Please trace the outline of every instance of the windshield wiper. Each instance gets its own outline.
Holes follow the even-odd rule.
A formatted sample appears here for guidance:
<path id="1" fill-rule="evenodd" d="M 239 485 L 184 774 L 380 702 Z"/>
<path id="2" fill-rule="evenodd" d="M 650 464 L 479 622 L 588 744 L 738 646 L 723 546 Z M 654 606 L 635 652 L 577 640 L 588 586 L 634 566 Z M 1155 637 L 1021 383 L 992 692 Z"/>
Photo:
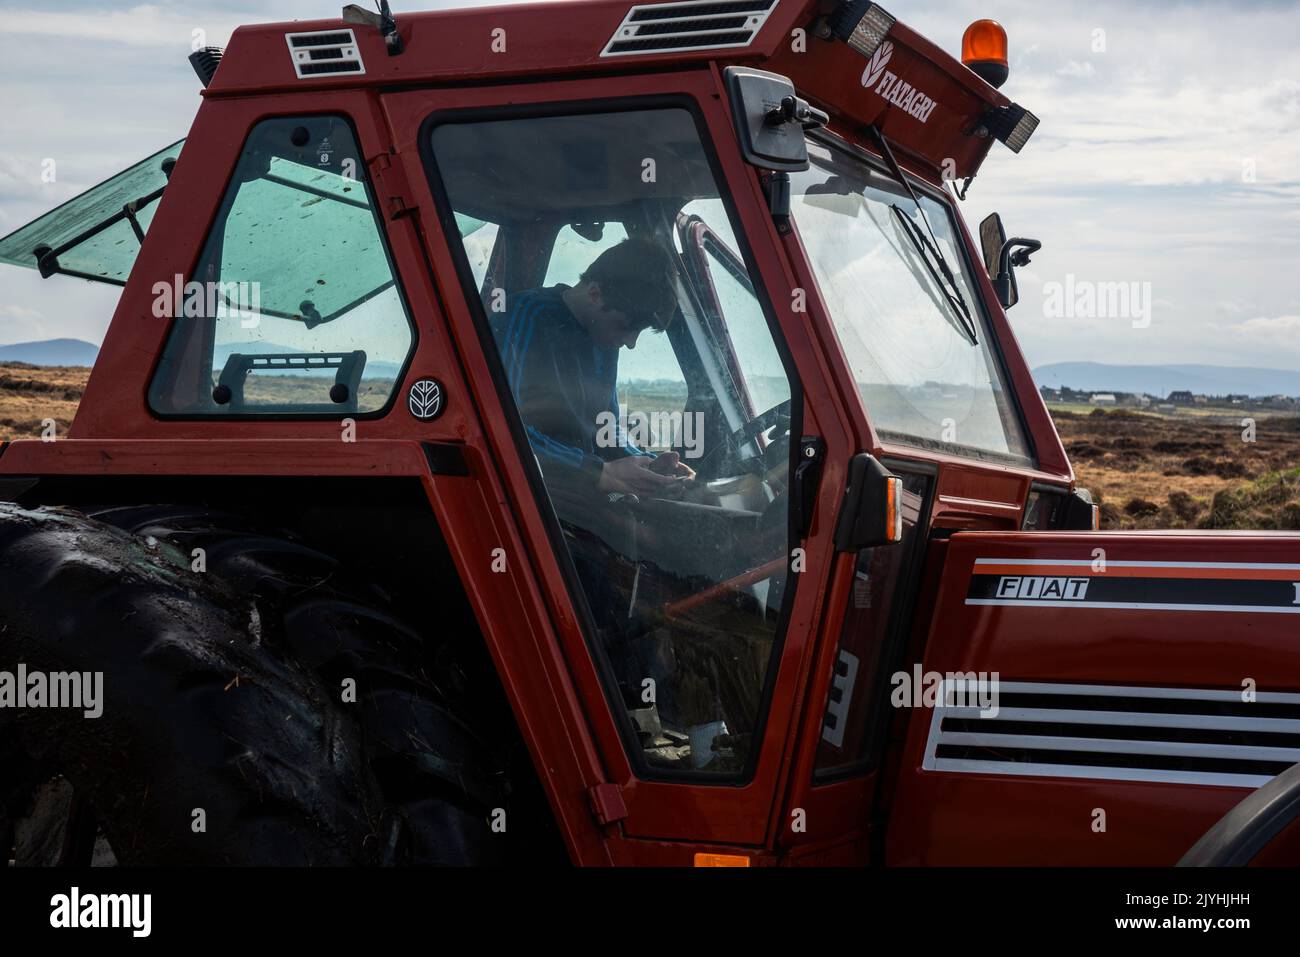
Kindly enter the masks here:
<path id="1" fill-rule="evenodd" d="M 944 257 L 922 204 L 900 167 L 888 142 L 878 128 L 873 125 L 867 128 L 875 140 L 895 179 L 906 191 L 912 200 L 929 235 L 928 239 L 916 224 L 895 204 L 891 204 L 894 213 L 907 227 L 906 231 L 950 305 L 956 312 L 961 326 L 974 344 L 978 344 L 976 325 L 953 274 Z"/>
<path id="2" fill-rule="evenodd" d="M 925 264 L 935 284 L 952 310 L 962 332 L 971 340 L 972 344 L 978 344 L 977 332 L 968 308 L 945 265 L 942 256 L 905 212 L 896 203 L 891 205 L 892 212 L 905 227 L 904 231 L 911 241 L 918 254 Z M 946 285 L 935 267 L 936 260 L 949 281 Z"/>

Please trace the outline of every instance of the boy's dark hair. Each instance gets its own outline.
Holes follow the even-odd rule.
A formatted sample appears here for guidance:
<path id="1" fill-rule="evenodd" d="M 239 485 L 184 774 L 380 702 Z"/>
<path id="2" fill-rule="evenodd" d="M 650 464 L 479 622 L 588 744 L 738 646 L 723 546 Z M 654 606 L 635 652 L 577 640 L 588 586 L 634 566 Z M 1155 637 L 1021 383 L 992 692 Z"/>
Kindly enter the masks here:
<path id="1" fill-rule="evenodd" d="M 597 283 L 607 306 L 625 313 L 640 328 L 652 327 L 658 331 L 666 329 L 676 313 L 677 301 L 674 279 L 675 271 L 671 254 L 662 244 L 645 239 L 629 238 L 602 252 L 580 276 L 580 281 Z"/>

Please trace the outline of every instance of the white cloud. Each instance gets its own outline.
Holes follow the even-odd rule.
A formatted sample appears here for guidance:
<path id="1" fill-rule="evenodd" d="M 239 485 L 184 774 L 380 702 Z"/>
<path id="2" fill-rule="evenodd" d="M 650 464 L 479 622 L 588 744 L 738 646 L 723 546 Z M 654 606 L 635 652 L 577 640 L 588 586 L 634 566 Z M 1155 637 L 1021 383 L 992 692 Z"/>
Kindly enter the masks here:
<path id="1" fill-rule="evenodd" d="M 1090 77 L 1094 75 L 1095 69 L 1092 63 L 1070 60 L 1063 66 L 1057 70 L 1057 74 L 1061 76 L 1074 77 Z"/>
<path id="2" fill-rule="evenodd" d="M 243 20 L 226 13 L 205 12 L 203 16 L 185 15 L 176 10 L 141 4 L 126 10 L 57 11 L 37 9 L 9 9 L 4 12 L 4 26 L 7 34 L 45 40 L 91 39 L 106 44 L 156 48 L 190 46 L 195 29 L 203 31 L 208 44 L 220 45 L 228 41 L 230 34 Z"/>
<path id="3" fill-rule="evenodd" d="M 6 305 L 0 304 L 0 338 L 5 342 L 20 342 L 46 338 L 43 332 L 46 326 L 46 316 L 39 310 L 16 304 Z"/>
<path id="4" fill-rule="evenodd" d="M 1242 332 L 1253 335 L 1262 334 L 1267 337 L 1278 335 L 1291 337 L 1300 344 L 1300 315 L 1284 315 L 1275 317 L 1261 317 L 1253 318 L 1239 324 L 1239 328 Z"/>

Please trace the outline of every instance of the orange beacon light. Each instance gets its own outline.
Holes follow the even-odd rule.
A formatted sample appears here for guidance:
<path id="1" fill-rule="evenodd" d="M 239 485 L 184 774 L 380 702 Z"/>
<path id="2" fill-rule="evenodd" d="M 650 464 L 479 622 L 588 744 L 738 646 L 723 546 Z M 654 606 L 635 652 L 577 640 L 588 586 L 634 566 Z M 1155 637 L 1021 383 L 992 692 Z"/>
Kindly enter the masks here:
<path id="1" fill-rule="evenodd" d="M 1009 74 L 1007 55 L 1007 35 L 1005 29 L 994 20 L 982 19 L 974 22 L 967 28 L 963 36 L 961 57 L 962 63 L 995 88 L 1000 87 L 1006 80 Z"/>

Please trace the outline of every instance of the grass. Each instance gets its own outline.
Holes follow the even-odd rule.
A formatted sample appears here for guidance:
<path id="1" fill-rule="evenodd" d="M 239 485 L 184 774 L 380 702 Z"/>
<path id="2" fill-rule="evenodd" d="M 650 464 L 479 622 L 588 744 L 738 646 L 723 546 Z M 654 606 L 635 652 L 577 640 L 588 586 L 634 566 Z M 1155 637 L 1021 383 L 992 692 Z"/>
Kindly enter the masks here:
<path id="1" fill-rule="evenodd" d="M 1300 467 L 1270 473 L 1244 486 L 1220 490 L 1214 494 L 1207 513 L 1198 523 L 1198 527 L 1208 529 L 1266 529 L 1289 530 L 1300 529 Z"/>

